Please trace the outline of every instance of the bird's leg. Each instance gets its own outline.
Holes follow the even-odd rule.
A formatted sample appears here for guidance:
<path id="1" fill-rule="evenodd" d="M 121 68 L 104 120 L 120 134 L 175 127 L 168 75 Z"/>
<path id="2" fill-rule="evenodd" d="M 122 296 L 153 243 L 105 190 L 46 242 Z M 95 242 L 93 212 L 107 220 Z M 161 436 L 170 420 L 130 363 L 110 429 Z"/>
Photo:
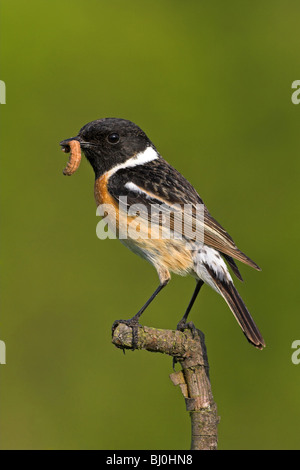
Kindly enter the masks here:
<path id="1" fill-rule="evenodd" d="M 183 331 L 183 330 L 187 328 L 191 329 L 194 334 L 196 329 L 195 327 L 193 323 L 194 322 L 187 322 L 187 318 L 199 293 L 201 288 L 204 283 L 202 280 L 198 280 L 193 294 L 188 306 L 184 315 L 177 325 L 177 330 Z"/>
<path id="2" fill-rule="evenodd" d="M 138 312 L 138 313 L 128 320 L 118 320 L 113 323 L 112 329 L 112 333 L 113 333 L 118 324 L 122 323 L 132 328 L 132 348 L 133 350 L 137 348 L 138 332 L 138 327 L 142 325 L 139 324 L 139 319 L 142 314 L 149 305 L 154 299 L 161 290 L 166 286 L 169 281 L 169 279 L 167 279 L 160 283 L 160 284 L 151 296 L 143 306 Z"/>
<path id="3" fill-rule="evenodd" d="M 188 306 L 184 315 L 177 325 L 177 330 L 182 331 L 185 329 L 190 329 L 192 333 L 193 337 L 195 337 L 196 333 L 196 328 L 193 322 L 192 321 L 188 322 L 187 323 L 187 318 L 190 312 L 199 293 L 201 288 L 204 283 L 202 280 L 198 280 L 193 294 Z M 177 360 L 174 356 L 173 359 L 173 370 L 175 370 L 175 365 L 177 361 Z"/>

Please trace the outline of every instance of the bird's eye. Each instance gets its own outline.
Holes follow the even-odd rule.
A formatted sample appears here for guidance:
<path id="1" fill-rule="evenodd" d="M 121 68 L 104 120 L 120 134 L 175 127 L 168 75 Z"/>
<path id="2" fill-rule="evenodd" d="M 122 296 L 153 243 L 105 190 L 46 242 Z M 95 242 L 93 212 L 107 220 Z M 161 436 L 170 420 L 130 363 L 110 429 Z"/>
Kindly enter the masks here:
<path id="1" fill-rule="evenodd" d="M 109 143 L 113 144 L 117 144 L 115 143 L 119 142 L 119 134 L 115 133 L 111 133 L 113 134 L 108 135 L 107 139 Z"/>

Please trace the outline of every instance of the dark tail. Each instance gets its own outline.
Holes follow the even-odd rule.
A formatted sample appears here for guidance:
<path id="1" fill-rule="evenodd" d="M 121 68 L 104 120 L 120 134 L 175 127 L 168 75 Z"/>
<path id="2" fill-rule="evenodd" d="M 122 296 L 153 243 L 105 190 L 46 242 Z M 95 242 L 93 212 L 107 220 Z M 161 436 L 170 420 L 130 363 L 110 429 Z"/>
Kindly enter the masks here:
<path id="1" fill-rule="evenodd" d="M 215 275 L 213 271 L 206 264 L 206 267 L 210 273 L 213 279 L 221 294 L 229 306 L 247 339 L 249 342 L 259 349 L 263 349 L 265 347 L 265 343 L 263 338 L 251 315 L 248 310 L 238 292 L 232 282 L 228 282 L 219 280 Z"/>
<path id="2" fill-rule="evenodd" d="M 265 347 L 265 343 L 263 338 L 251 315 L 248 310 L 238 292 L 232 282 L 227 283 L 220 283 L 218 287 L 223 297 L 227 303 L 244 333 L 249 342 L 259 349 L 263 349 Z"/>

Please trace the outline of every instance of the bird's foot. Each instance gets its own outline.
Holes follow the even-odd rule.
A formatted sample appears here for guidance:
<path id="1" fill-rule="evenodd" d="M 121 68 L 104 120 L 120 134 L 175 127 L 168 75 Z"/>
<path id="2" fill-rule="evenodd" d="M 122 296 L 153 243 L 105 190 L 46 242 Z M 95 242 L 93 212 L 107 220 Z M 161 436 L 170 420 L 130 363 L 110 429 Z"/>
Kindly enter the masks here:
<path id="1" fill-rule="evenodd" d="M 184 317 L 177 325 L 177 327 L 176 329 L 183 332 L 185 329 L 189 329 L 191 332 L 194 340 L 197 335 L 198 335 L 197 330 L 193 322 L 192 321 L 186 322 L 185 321 Z"/>
<path id="2" fill-rule="evenodd" d="M 179 331 L 183 332 L 186 329 L 190 330 L 192 334 L 193 339 L 195 339 L 198 335 L 197 329 L 192 321 L 187 322 L 186 323 L 185 318 L 182 318 L 178 324 L 176 330 Z M 173 362 L 172 363 L 174 372 L 175 370 L 175 366 L 178 361 L 177 360 L 174 356 L 173 358 Z"/>
<path id="3" fill-rule="evenodd" d="M 142 326 L 138 323 L 138 318 L 134 317 L 128 320 L 117 320 L 113 323 L 112 328 L 112 335 L 113 335 L 115 330 L 119 324 L 124 324 L 128 326 L 132 329 L 132 350 L 133 350 L 137 349 L 138 343 L 138 328 Z"/>

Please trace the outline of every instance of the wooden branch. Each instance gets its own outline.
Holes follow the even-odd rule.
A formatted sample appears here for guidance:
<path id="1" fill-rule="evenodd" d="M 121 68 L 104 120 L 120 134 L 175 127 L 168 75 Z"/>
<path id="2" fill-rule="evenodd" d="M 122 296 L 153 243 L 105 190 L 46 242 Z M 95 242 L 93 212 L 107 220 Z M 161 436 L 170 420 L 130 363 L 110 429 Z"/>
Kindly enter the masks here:
<path id="1" fill-rule="evenodd" d="M 191 442 L 191 450 L 217 450 L 217 427 L 219 422 L 219 418 L 217 414 L 217 407 L 213 399 L 209 375 L 209 367 L 205 342 L 205 335 L 199 330 L 195 330 L 194 334 L 188 329 L 183 332 L 175 330 L 165 330 L 150 328 L 145 326 L 138 328 L 138 336 L 137 349 L 143 349 L 152 352 L 158 352 L 170 355 L 175 359 L 175 361 L 181 364 L 182 370 L 173 373 L 169 376 L 175 386 L 178 384 L 185 399 L 186 407 L 190 414 L 192 431 Z M 132 349 L 132 329 L 125 324 L 121 323 L 114 329 L 112 342 L 117 347 L 123 349 Z"/>

